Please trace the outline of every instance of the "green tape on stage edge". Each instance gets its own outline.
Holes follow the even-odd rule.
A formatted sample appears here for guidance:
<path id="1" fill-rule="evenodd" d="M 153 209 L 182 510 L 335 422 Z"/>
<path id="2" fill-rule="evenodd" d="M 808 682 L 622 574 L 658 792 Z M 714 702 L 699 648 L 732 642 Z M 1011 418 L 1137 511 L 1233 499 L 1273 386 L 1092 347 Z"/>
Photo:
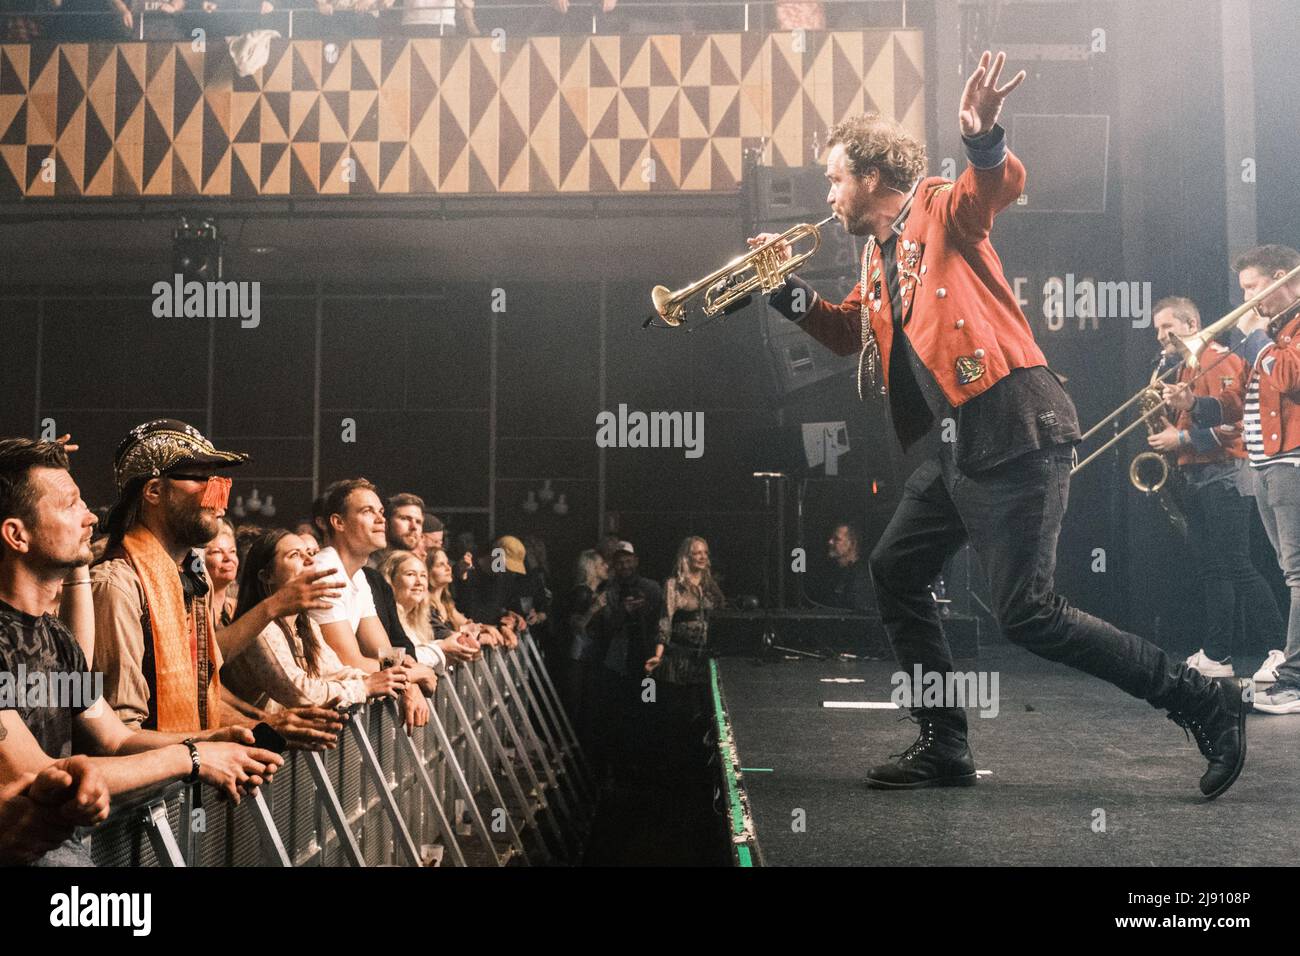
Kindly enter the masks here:
<path id="1" fill-rule="evenodd" d="M 733 836 L 741 836 L 744 831 L 744 818 L 739 796 L 738 780 L 727 752 L 730 744 L 730 738 L 721 699 L 716 660 L 710 659 L 710 676 L 715 712 L 715 724 L 718 734 L 718 744 L 722 757 L 731 811 L 732 832 Z M 738 857 L 743 850 L 745 859 L 749 857 L 748 847 L 738 847 Z M 751 864 L 742 862 L 742 866 Z"/>

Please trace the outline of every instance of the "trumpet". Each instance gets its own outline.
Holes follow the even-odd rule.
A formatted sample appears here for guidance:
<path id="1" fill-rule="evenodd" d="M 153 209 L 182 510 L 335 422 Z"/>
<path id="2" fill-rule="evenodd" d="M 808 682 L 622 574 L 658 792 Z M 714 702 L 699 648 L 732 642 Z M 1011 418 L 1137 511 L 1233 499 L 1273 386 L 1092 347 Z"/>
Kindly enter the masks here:
<path id="1" fill-rule="evenodd" d="M 711 317 L 719 313 L 728 314 L 746 304 L 755 291 L 765 294 L 774 291 L 818 251 L 820 244 L 820 229 L 836 218 L 832 215 L 816 224 L 799 224 L 728 263 L 714 272 L 675 291 L 660 284 L 653 289 L 651 295 L 656 314 L 669 326 L 678 326 L 683 322 L 689 300 L 703 292 L 702 309 L 705 315 Z M 811 248 L 782 260 L 781 251 L 785 243 L 793 244 L 803 240 L 811 240 Z"/>
<path id="2" fill-rule="evenodd" d="M 1193 381 L 1212 370 L 1222 358 L 1202 368 L 1202 354 L 1215 339 L 1225 332 L 1277 290 L 1300 276 L 1300 266 L 1297 266 L 1212 324 L 1193 334 L 1172 337 L 1183 363 L 1197 373 Z M 1150 394 L 1181 366 L 1175 365 L 1153 380 L 1082 435 L 1081 441 L 1085 441 L 1136 403 L 1143 402 L 1143 412 L 1140 417 L 1120 431 L 1071 470 L 1071 476 L 1077 473 L 1138 427 L 1164 411 L 1164 402 L 1150 402 Z"/>

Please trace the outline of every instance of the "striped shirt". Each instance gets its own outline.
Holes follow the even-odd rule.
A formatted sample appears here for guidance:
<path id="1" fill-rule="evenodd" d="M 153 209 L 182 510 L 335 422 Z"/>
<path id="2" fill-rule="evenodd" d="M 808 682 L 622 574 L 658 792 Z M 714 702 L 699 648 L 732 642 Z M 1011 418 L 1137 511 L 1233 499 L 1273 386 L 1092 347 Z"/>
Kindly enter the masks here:
<path id="1" fill-rule="evenodd" d="M 1250 375 L 1245 397 L 1243 419 L 1243 438 L 1251 466 L 1257 468 L 1279 463 L 1300 466 L 1300 449 L 1280 453 L 1271 457 L 1266 455 L 1264 449 L 1259 396 L 1259 380 L 1257 375 Z"/>

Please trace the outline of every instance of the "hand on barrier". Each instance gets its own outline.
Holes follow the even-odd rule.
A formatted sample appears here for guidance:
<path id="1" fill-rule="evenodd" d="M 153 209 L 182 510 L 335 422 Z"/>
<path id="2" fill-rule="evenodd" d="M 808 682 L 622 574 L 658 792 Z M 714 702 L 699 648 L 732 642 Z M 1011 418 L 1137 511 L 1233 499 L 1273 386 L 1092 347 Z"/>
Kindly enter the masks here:
<path id="1" fill-rule="evenodd" d="M 329 707 L 306 706 L 286 709 L 266 716 L 266 722 L 287 740 L 290 749 L 313 750 L 329 750 L 337 747 L 338 735 L 343 730 L 343 722 L 337 710 Z"/>
<path id="2" fill-rule="evenodd" d="M 512 650 L 518 646 L 519 640 L 515 629 L 504 623 L 500 629 L 500 633 L 505 647 Z"/>
<path id="3" fill-rule="evenodd" d="M 235 743 L 205 741 L 197 744 L 200 757 L 199 779 L 215 788 L 238 804 L 242 796 L 255 792 L 262 784 L 270 782 L 275 772 L 283 763 L 283 757 L 266 750 L 251 748 Z"/>
<path id="4" fill-rule="evenodd" d="M 274 616 L 278 618 L 291 617 L 303 612 L 315 609 L 329 609 L 331 601 L 341 596 L 343 591 L 340 584 L 323 580 L 336 575 L 333 569 L 307 570 L 289 580 L 272 594 L 268 600 L 274 602 Z"/>
<path id="5" fill-rule="evenodd" d="M 423 694 L 417 685 L 410 684 L 404 696 L 402 708 L 403 720 L 408 736 L 412 734 L 415 728 L 425 726 L 429 719 L 429 709 Z"/>
<path id="6" fill-rule="evenodd" d="M 37 776 L 28 772 L 0 789 L 0 865 L 14 865 L 29 864 L 71 837 L 73 826 L 60 818 L 59 814 L 42 805 L 28 795 L 30 788 Z"/>
<path id="7" fill-rule="evenodd" d="M 437 685 L 437 675 L 434 669 L 409 659 L 408 670 L 409 679 L 425 694 L 433 695 Z"/>
<path id="8" fill-rule="evenodd" d="M 474 636 L 465 630 L 461 630 L 451 636 L 438 642 L 450 662 L 454 663 L 474 661 L 481 656 L 481 646 Z"/>
<path id="9" fill-rule="evenodd" d="M 364 681 L 368 696 L 373 697 L 386 697 L 399 698 L 405 693 L 409 680 L 408 672 L 403 667 L 393 667 L 377 671 L 367 676 Z"/>
<path id="10" fill-rule="evenodd" d="M 38 774 L 28 791 L 28 796 L 39 805 L 57 814 L 60 819 L 71 826 L 94 826 L 108 818 L 110 807 L 110 794 L 106 781 L 87 757 L 75 756 L 57 762 Z"/>

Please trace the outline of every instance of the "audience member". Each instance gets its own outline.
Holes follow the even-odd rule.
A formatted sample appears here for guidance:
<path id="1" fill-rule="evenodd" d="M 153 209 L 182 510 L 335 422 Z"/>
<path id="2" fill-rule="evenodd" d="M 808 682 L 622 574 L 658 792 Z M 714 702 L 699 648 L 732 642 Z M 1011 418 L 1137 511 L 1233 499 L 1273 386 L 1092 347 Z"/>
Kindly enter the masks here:
<path id="1" fill-rule="evenodd" d="M 387 500 L 386 547 L 372 555 L 369 566 L 379 569 L 391 551 L 402 550 L 414 553 L 423 562 L 426 553 L 423 542 L 424 501 L 413 493 L 398 493 Z"/>
<path id="2" fill-rule="evenodd" d="M 560 680 L 564 691 L 564 703 L 584 748 L 595 748 L 597 671 L 603 656 L 603 644 L 598 635 L 598 616 L 608 603 L 605 587 L 609 572 L 608 565 L 599 551 L 591 549 L 582 552 L 577 559 L 575 570 L 576 583 L 561 603 L 563 619 L 570 641 Z"/>
<path id="3" fill-rule="evenodd" d="M 0 710 L 0 785 L 10 803 L 24 796 L 45 811 L 18 802 L 10 812 L 44 817 L 47 824 L 43 844 L 60 829 L 54 823 L 91 826 L 107 816 L 110 797 L 177 780 L 202 780 L 225 790 L 234 799 L 268 781 L 283 761 L 277 754 L 249 747 L 254 737 L 246 727 L 226 727 L 196 732 L 165 733 L 127 728 L 104 702 L 84 655 L 66 625 L 50 613 L 71 570 L 91 561 L 90 542 L 95 521 L 69 472 L 66 450 L 58 443 L 9 438 L 0 442 L 0 670 L 27 674 L 28 698 Z M 57 859 L 43 858 L 46 863 L 85 865 L 90 861 L 80 843 L 63 842 Z M 96 756 L 74 756 L 74 743 Z M 38 696 L 31 693 L 34 679 L 46 689 Z"/>
<path id="4" fill-rule="evenodd" d="M 409 681 L 403 700 L 404 720 L 409 731 L 428 722 L 428 707 L 421 690 L 432 693 L 437 679 L 433 670 L 413 659 L 403 659 L 403 651 L 395 649 L 376 611 L 375 596 L 364 569 L 371 554 L 386 545 L 384 509 L 374 485 L 361 477 L 336 482 L 328 487 L 319 508 L 324 516 L 327 546 L 315 556 L 315 568 L 332 574 L 331 579 L 342 585 L 342 593 L 327 602 L 327 607 L 310 611 L 325 640 L 344 664 L 371 673 L 394 661 L 408 672 Z"/>
<path id="5" fill-rule="evenodd" d="M 459 610 L 451 589 L 453 573 L 449 557 L 443 549 L 435 549 L 426 560 L 429 576 L 431 622 L 436 636 L 444 640 L 457 632 L 467 634 L 481 646 L 508 646 L 506 638 L 500 628 L 478 621 L 473 621 Z"/>
<path id="6" fill-rule="evenodd" d="M 255 706 L 270 709 L 308 705 L 343 708 L 363 703 L 369 698 L 400 697 L 405 693 L 409 677 L 405 668 L 391 667 L 372 672 L 344 665 L 321 636 L 319 628 L 307 613 L 301 612 L 291 617 L 279 617 L 265 627 L 252 645 L 223 665 L 222 677 L 231 691 Z M 235 618 L 242 616 L 313 565 L 301 536 L 285 530 L 271 530 L 255 541 L 250 548 L 240 586 Z"/>
<path id="7" fill-rule="evenodd" d="M 229 625 L 233 619 L 238 588 L 235 584 L 241 559 L 237 551 L 234 530 L 226 521 L 220 520 L 218 533 L 204 548 L 204 560 L 211 591 L 210 601 L 217 618 L 218 627 L 223 628 Z"/>
<path id="8" fill-rule="evenodd" d="M 401 624 L 413 646 L 417 660 L 433 668 L 439 674 L 445 673 L 447 664 L 472 660 L 479 655 L 479 644 L 470 634 L 471 625 L 461 628 L 453 628 L 437 616 L 438 627 L 435 631 L 429 571 L 424 560 L 409 551 L 392 551 L 379 570 L 394 594 Z"/>
<path id="9" fill-rule="evenodd" d="M 442 521 L 431 512 L 425 511 L 423 516 L 422 537 L 422 543 L 424 547 L 424 556 L 426 560 L 428 555 L 434 548 L 444 548 L 445 527 Z"/>
<path id="10" fill-rule="evenodd" d="M 223 653 L 235 655 L 284 609 L 268 604 L 217 634 L 202 554 L 196 551 L 215 535 L 229 496 L 230 479 L 216 476 L 216 470 L 244 463 L 246 455 L 219 451 L 193 427 L 172 419 L 150 421 L 134 428 L 116 450 L 114 468 L 119 498 L 109 517 L 109 540 L 104 560 L 91 569 L 95 624 L 94 664 L 104 675 L 106 699 L 127 728 L 192 733 L 225 725 L 248 727 L 264 720 L 293 746 L 322 747 L 335 743 L 341 725 L 335 713 L 313 708 L 290 710 L 273 715 L 239 709 L 222 695 L 219 674 Z M 318 604 L 332 589 L 317 576 L 303 576 L 276 598 L 295 612 Z"/>

